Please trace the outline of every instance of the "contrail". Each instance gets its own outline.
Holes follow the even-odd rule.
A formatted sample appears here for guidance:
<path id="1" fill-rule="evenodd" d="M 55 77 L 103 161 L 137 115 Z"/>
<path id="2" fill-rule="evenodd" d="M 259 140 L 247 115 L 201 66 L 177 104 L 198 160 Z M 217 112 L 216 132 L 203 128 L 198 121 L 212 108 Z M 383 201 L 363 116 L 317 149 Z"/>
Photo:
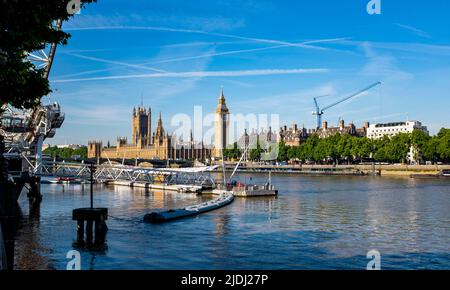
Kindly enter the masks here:
<path id="1" fill-rule="evenodd" d="M 188 29 L 183 29 L 163 27 L 151 26 L 98 26 L 96 27 L 90 27 L 70 28 L 64 29 L 67 31 L 99 30 L 141 30 L 162 31 L 171 32 L 188 33 L 199 34 L 229 38 L 251 41 L 262 43 L 268 43 L 282 45 L 297 47 L 309 48 L 318 49 L 327 49 L 325 48 L 317 47 L 306 45 L 309 44 L 322 42 L 320 40 L 305 42 L 307 43 L 295 43 L 271 39 L 257 38 L 228 34 Z M 323 40 L 326 41 L 331 41 L 344 40 L 349 38 L 338 38 L 340 39 L 335 39 Z"/>
<path id="2" fill-rule="evenodd" d="M 140 64 L 130 64 L 113 61 L 80 55 L 78 54 L 70 54 L 78 57 L 103 62 L 115 64 L 120 64 L 124 66 L 135 67 L 139 68 L 150 69 L 160 72 L 165 72 L 154 68 L 149 68 L 144 65 L 148 65 L 166 63 L 189 60 L 205 58 L 206 57 L 210 57 L 243 53 L 261 51 L 275 49 L 292 46 L 293 45 L 287 44 L 279 45 L 261 48 L 247 49 L 205 54 L 196 56 L 175 58 L 171 59 L 167 59 L 158 61 L 145 62 Z M 298 45 L 303 45 L 302 48 L 317 49 L 327 49 L 308 45 L 309 44 L 322 43 L 340 41 L 348 40 L 348 38 L 334 38 L 332 39 L 320 39 L 316 40 L 306 41 L 302 43 L 298 43 Z M 110 71 L 116 68 L 108 68 L 106 69 L 92 70 L 78 73 L 70 74 L 61 77 L 70 77 L 84 75 L 94 73 Z M 89 29 L 91 28 L 84 28 L 81 30 Z M 186 30 L 182 30 L 183 32 Z"/>
<path id="3" fill-rule="evenodd" d="M 261 51 L 274 49 L 284 47 L 288 47 L 285 45 L 276 45 L 278 46 L 273 46 L 261 48 L 248 49 L 240 50 L 229 51 L 214 53 L 205 54 L 196 56 L 184 57 L 169 59 L 157 61 L 155 61 L 143 63 L 140 65 L 152 64 L 156 64 L 174 62 L 187 60 L 198 59 L 202 58 L 218 56 L 236 54 L 251 52 Z"/>
<path id="4" fill-rule="evenodd" d="M 98 77 L 86 78 L 72 79 L 54 80 L 53 82 L 61 83 L 70 82 L 90 81 L 101 80 L 133 79 L 136 78 L 187 78 L 210 77 L 232 77 L 255 76 L 275 75 L 292 74 L 317 73 L 325 73 L 329 71 L 328 69 L 264 69 L 260 70 L 249 70 L 227 71 L 203 71 L 181 72 L 173 72 L 161 73 L 145 74 L 125 75 Z"/>
<path id="5" fill-rule="evenodd" d="M 107 63 L 112 64 L 116 64 L 118 65 L 130 67 L 143 69 L 147 70 L 151 70 L 157 72 L 166 72 L 166 71 L 150 67 L 137 64 L 130 64 L 122 62 L 109 60 L 100 58 L 86 56 L 74 53 L 66 53 L 69 55 L 75 56 L 81 58 L 95 61 Z"/>

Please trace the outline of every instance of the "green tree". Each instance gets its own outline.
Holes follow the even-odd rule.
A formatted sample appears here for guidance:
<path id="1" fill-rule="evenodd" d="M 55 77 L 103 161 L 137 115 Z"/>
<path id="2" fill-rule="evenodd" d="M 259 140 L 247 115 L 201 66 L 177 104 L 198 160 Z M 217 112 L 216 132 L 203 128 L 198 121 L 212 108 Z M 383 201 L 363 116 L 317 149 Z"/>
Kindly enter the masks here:
<path id="1" fill-rule="evenodd" d="M 242 153 L 241 154 L 241 150 L 238 147 L 238 146 L 237 142 L 234 142 L 232 148 L 224 148 L 223 151 L 224 158 L 230 160 L 234 159 L 235 160 L 240 158 Z"/>
<path id="2" fill-rule="evenodd" d="M 251 149 L 250 152 L 250 160 L 255 161 L 260 161 L 261 159 L 261 155 L 263 152 L 262 148 L 261 148 L 259 140 L 258 139 L 255 149 Z"/>
<path id="3" fill-rule="evenodd" d="M 66 44 L 70 34 L 55 29 L 51 24 L 60 19 L 63 21 L 67 20 L 74 15 L 68 13 L 67 6 L 70 0 L 48 0 L 42 1 L 28 0 L 0 1 L 0 103 L 8 103 L 18 108 L 32 108 L 39 104 L 41 97 L 51 92 L 48 81 L 44 74 L 44 69 L 39 69 L 31 62 L 23 59 L 27 52 L 43 49 L 45 43 L 51 43 Z M 81 6 L 96 0 L 81 0 Z"/>
<path id="4" fill-rule="evenodd" d="M 411 135 L 411 144 L 413 147 L 415 156 L 413 157 L 417 160 L 419 160 L 423 158 L 423 153 L 427 145 L 430 141 L 431 137 L 428 134 L 421 130 L 414 130 Z"/>
<path id="5" fill-rule="evenodd" d="M 390 161 L 395 162 L 399 162 L 403 163 L 406 162 L 407 155 L 410 150 L 411 144 L 411 134 L 407 133 L 400 133 L 395 135 L 390 139 L 390 141 L 386 148 L 386 158 Z"/>
<path id="6" fill-rule="evenodd" d="M 448 129 L 441 129 L 437 136 L 438 138 L 437 153 L 441 161 L 448 162 L 450 161 L 450 130 Z"/>
<path id="7" fill-rule="evenodd" d="M 288 147 L 285 143 L 283 141 L 279 143 L 279 149 L 277 161 L 281 162 L 286 161 L 289 159 L 288 156 L 289 145 Z"/>
<path id="8" fill-rule="evenodd" d="M 423 158 L 427 161 L 430 161 L 435 162 L 439 160 L 438 148 L 440 140 L 437 136 L 433 136 L 435 137 L 430 138 L 427 143 L 423 146 L 421 150 Z"/>
<path id="9" fill-rule="evenodd" d="M 77 149 L 65 148 L 57 148 L 55 145 L 44 150 L 43 153 L 52 157 L 56 157 L 61 158 L 67 160 L 72 159 L 73 156 L 78 155 L 79 155 L 81 159 L 86 159 L 87 157 L 87 147 L 83 146 L 83 147 Z"/>

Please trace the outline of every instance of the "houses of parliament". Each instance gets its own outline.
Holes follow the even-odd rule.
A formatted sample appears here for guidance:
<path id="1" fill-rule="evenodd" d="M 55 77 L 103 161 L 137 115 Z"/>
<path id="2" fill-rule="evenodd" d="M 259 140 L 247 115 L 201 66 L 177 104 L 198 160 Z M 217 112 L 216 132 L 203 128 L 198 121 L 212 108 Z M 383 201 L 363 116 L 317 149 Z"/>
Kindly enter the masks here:
<path id="1" fill-rule="evenodd" d="M 215 132 L 215 140 L 213 146 L 206 146 L 203 142 L 197 143 L 193 140 L 192 133 L 188 142 L 178 144 L 174 137 L 166 132 L 164 128 L 161 113 L 159 115 L 155 131 L 152 134 L 152 112 L 150 107 L 147 109 L 142 106 L 133 108 L 132 117 L 132 138 L 130 144 L 127 137 L 118 137 L 116 147 L 104 147 L 101 141 L 88 141 L 88 158 L 119 159 L 157 159 L 161 160 L 176 159 L 186 159 L 203 161 L 221 157 L 221 149 L 225 147 L 228 141 L 229 111 L 227 107 L 224 94 L 222 89 L 219 99 L 218 105 L 215 112 L 215 120 L 214 124 Z"/>

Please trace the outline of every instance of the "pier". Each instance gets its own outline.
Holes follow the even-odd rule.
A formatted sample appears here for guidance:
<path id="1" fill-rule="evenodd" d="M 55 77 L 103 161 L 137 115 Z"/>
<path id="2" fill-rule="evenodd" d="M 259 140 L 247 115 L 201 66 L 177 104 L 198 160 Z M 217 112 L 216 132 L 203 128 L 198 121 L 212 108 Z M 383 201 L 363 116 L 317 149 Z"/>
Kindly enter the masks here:
<path id="1" fill-rule="evenodd" d="M 148 168 L 136 166 L 132 166 L 112 164 L 95 165 L 95 172 L 93 176 L 94 183 L 107 183 L 119 185 L 142 187 L 157 186 L 158 184 L 173 185 L 180 185 L 199 186 L 203 188 L 211 188 L 215 186 L 215 179 L 209 174 L 219 166 L 211 166 L 184 168 Z M 42 163 L 42 176 L 49 177 L 60 177 L 71 178 L 90 179 L 90 163 L 73 163 L 46 161 Z"/>

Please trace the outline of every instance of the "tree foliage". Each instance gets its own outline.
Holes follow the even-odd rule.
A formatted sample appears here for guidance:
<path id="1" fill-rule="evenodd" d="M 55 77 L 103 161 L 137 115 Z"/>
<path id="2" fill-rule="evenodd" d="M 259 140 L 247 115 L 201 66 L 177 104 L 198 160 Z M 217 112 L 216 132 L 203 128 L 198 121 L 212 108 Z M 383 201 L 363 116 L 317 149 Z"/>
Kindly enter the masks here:
<path id="1" fill-rule="evenodd" d="M 0 103 L 8 103 L 18 108 L 32 108 L 39 104 L 40 98 L 51 92 L 47 78 L 44 75 L 44 69 L 39 69 L 31 62 L 25 59 L 27 52 L 32 52 L 36 50 L 43 49 L 45 43 L 49 43 L 66 44 L 70 36 L 68 33 L 56 30 L 52 24 L 59 19 L 65 21 L 72 17 L 67 7 L 70 0 L 47 0 L 43 1 L 29 0 L 13 0 L 9 1 L 3 0 L 0 3 Z M 81 7 L 87 3 L 93 2 L 97 0 L 80 0 Z"/>
<path id="2" fill-rule="evenodd" d="M 280 142 L 280 152 L 279 161 L 292 160 L 323 162 L 349 163 L 357 160 L 361 160 L 371 158 L 376 161 L 380 162 L 407 163 L 407 157 L 412 146 L 416 161 L 417 160 L 450 162 L 450 129 L 442 129 L 436 136 L 431 137 L 422 131 L 416 130 L 411 133 L 400 133 L 390 138 L 387 135 L 382 138 L 374 140 L 346 135 L 337 134 L 321 140 L 317 135 L 310 136 L 304 143 L 299 146 L 290 147 Z"/>
<path id="3" fill-rule="evenodd" d="M 78 156 L 82 159 L 86 159 L 87 157 L 87 147 L 82 147 L 77 149 L 67 148 L 59 148 L 55 146 L 53 146 L 44 150 L 43 153 L 52 157 L 56 157 L 61 158 L 66 160 L 73 159 L 73 157 Z"/>
<path id="4" fill-rule="evenodd" d="M 242 154 L 241 150 L 238 147 L 237 141 L 236 143 L 235 141 L 232 148 L 227 148 L 223 149 L 223 153 L 224 157 L 225 158 L 229 160 L 235 160 L 240 158 Z"/>

